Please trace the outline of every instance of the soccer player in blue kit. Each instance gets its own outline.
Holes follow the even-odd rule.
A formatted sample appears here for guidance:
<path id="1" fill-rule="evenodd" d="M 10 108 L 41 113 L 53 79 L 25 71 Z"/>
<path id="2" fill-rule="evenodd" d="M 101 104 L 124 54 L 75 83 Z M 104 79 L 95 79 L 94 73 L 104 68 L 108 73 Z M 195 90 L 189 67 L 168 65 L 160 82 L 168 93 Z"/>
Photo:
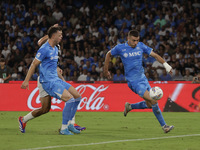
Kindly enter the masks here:
<path id="1" fill-rule="evenodd" d="M 77 92 L 75 88 L 58 77 L 57 69 L 58 53 L 58 49 L 56 46 L 62 39 L 62 29 L 60 26 L 54 27 L 56 26 L 53 26 L 49 28 L 48 33 L 49 40 L 44 44 L 41 46 L 36 55 L 36 56 L 31 65 L 24 81 L 21 86 L 22 90 L 23 89 L 29 88 L 29 81 L 35 70 L 37 66 L 39 66 L 39 70 L 40 76 L 39 82 L 41 83 L 43 89 L 51 96 L 62 100 L 69 104 L 64 106 L 63 113 L 62 124 L 60 132 L 60 134 L 67 135 L 74 135 L 69 131 L 71 131 L 78 134 L 81 132 L 76 129 L 75 129 L 73 124 L 70 122 L 76 113 L 77 107 L 81 99 L 81 95 Z M 25 131 L 25 122 L 24 124 L 23 119 L 22 117 L 19 121 L 20 129 L 23 134 Z M 74 97 L 76 94 L 76 98 Z"/>
<path id="2" fill-rule="evenodd" d="M 142 65 L 142 61 L 143 53 L 145 53 L 153 57 L 161 63 L 162 63 L 168 73 L 172 74 L 172 68 L 168 63 L 164 61 L 164 59 L 157 54 L 153 52 L 153 49 L 147 46 L 143 43 L 139 41 L 139 32 L 136 30 L 130 30 L 128 34 L 128 41 L 125 43 L 116 45 L 116 46 L 109 51 L 107 52 L 105 60 L 104 68 L 104 72 L 105 76 L 109 79 L 111 78 L 111 75 L 108 69 L 108 65 L 110 61 L 111 55 L 116 56 L 120 56 L 121 59 L 124 66 L 125 72 L 125 76 L 128 83 L 129 88 L 134 92 L 144 99 L 144 101 L 132 104 L 128 103 L 128 101 L 125 105 L 124 114 L 124 116 L 128 115 L 126 114 L 133 109 L 141 109 L 152 108 L 153 112 L 160 124 L 164 132 L 167 133 L 172 130 L 175 126 L 169 126 L 166 124 L 159 107 L 157 101 L 152 99 L 149 95 L 149 91 L 151 88 L 146 77 L 144 73 L 144 69 Z"/>

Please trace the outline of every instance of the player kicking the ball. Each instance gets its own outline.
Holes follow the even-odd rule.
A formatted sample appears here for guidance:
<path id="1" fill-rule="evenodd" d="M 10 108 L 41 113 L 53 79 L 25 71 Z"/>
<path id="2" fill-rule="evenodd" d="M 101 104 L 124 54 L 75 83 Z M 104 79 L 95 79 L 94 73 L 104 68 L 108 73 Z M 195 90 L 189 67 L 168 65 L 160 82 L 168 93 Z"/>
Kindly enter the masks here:
<path id="1" fill-rule="evenodd" d="M 147 46 L 143 43 L 139 41 L 139 32 L 136 30 L 130 30 L 128 34 L 128 41 L 125 43 L 116 45 L 114 48 L 107 52 L 105 60 L 104 72 L 105 76 L 109 79 L 111 78 L 110 72 L 108 70 L 108 65 L 110 61 L 111 55 L 116 56 L 116 55 L 120 56 L 121 59 L 124 66 L 126 80 L 128 81 L 128 85 L 130 89 L 144 99 L 144 101 L 133 104 L 127 103 L 125 105 L 124 116 L 126 116 L 128 112 L 132 110 L 133 109 L 141 109 L 152 108 L 153 112 L 163 129 L 165 133 L 167 133 L 172 130 L 175 126 L 169 126 L 166 124 L 159 107 L 157 101 L 152 99 L 149 95 L 149 91 L 151 88 L 145 75 L 144 74 L 144 69 L 142 65 L 142 61 L 143 53 L 145 53 L 153 57 L 158 61 L 163 64 L 163 65 L 168 73 L 172 74 L 172 67 L 167 63 L 157 54 L 153 52 L 153 49 Z"/>
<path id="2" fill-rule="evenodd" d="M 76 113 L 77 107 L 81 99 L 81 97 L 74 87 L 59 78 L 57 71 L 58 52 L 58 48 L 56 46 L 62 39 L 62 28 L 58 26 L 57 27 L 53 26 L 48 31 L 48 35 L 49 39 L 46 43 L 41 46 L 36 55 L 36 56 L 31 65 L 24 81 L 20 87 L 24 89 L 29 88 L 29 81 L 35 70 L 38 65 L 39 69 L 40 77 L 38 86 L 41 86 L 46 93 L 51 96 L 62 100 L 68 104 L 64 106 L 63 112 L 62 125 L 61 127 L 60 134 L 69 135 L 73 135 L 70 131 L 77 133 L 77 134 L 81 132 L 74 128 L 74 124 L 70 122 Z M 34 118 L 33 114 L 31 113 L 30 113 L 24 117 L 19 117 L 19 123 L 21 132 L 24 133 L 25 131 L 26 121 Z M 48 101 L 41 101 L 41 103 L 51 103 Z M 44 96 L 42 92 L 39 94 Z M 37 113 L 37 110 L 35 110 L 35 113 Z M 47 105 L 45 106 L 49 106 L 51 105 Z M 47 108 L 47 110 L 49 109 L 51 108 Z M 41 89 L 40 92 L 42 91 Z"/>

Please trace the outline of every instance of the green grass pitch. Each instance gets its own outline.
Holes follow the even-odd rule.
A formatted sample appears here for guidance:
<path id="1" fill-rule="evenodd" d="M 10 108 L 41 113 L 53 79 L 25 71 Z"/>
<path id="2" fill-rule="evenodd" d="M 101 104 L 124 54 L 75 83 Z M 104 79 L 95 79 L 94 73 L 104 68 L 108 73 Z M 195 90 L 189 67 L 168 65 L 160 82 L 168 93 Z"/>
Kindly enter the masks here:
<path id="1" fill-rule="evenodd" d="M 79 125 L 87 127 L 87 129 L 80 134 L 71 136 L 61 135 L 58 134 L 58 130 L 61 126 L 62 112 L 51 112 L 28 122 L 26 129 L 26 133 L 22 134 L 18 128 L 18 122 L 17 120 L 18 116 L 27 114 L 29 112 L 0 112 L 0 150 L 22 150 L 20 149 L 35 150 L 45 149 L 60 150 L 66 149 L 75 150 L 124 150 L 128 149 L 133 150 L 200 150 L 200 113 L 184 113 L 166 112 L 162 114 L 169 125 L 174 125 L 175 129 L 165 135 L 152 112 L 132 112 L 128 113 L 127 117 L 124 117 L 122 112 L 77 112 L 76 121 Z"/>

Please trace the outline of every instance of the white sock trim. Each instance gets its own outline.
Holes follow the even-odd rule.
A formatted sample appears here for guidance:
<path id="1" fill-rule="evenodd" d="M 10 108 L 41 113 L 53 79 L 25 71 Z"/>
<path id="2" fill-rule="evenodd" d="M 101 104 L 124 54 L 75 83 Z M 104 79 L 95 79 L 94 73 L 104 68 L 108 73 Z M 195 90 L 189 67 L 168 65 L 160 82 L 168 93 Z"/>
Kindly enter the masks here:
<path id="1" fill-rule="evenodd" d="M 61 129 L 62 130 L 63 130 L 67 129 L 70 124 L 70 122 L 69 120 L 67 124 L 62 124 Z"/>
<path id="2" fill-rule="evenodd" d="M 70 122 L 72 122 L 70 119 L 68 123 L 69 125 L 73 123 Z"/>
<path id="3" fill-rule="evenodd" d="M 23 122 L 25 123 L 34 118 L 34 115 L 33 117 L 32 112 L 29 113 L 23 117 Z"/>
<path id="4" fill-rule="evenodd" d="M 71 125 L 72 123 L 74 126 L 75 122 L 75 116 L 74 116 L 71 121 Z"/>
<path id="5" fill-rule="evenodd" d="M 62 124 L 61 129 L 62 130 L 64 130 L 68 128 L 68 125 L 66 124 Z"/>

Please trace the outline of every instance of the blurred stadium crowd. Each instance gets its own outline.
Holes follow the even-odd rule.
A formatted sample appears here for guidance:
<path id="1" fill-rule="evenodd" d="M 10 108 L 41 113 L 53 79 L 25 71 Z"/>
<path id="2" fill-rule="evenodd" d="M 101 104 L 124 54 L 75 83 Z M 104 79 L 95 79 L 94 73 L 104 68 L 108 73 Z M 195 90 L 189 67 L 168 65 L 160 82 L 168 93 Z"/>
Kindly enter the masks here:
<path id="1" fill-rule="evenodd" d="M 151 57 L 144 55 L 143 59 L 143 63 L 145 67 L 145 73 L 149 81 L 162 81 L 179 80 L 192 81 L 193 76 L 200 72 L 200 2 L 197 0 L 166 0 L 162 1 L 154 0 L 100 0 L 96 1 L 90 0 L 25 0 L 4 0 L 0 2 L 0 55 L 1 61 L 5 61 L 6 68 L 11 76 L 8 80 L 12 80 L 19 81 L 23 80 L 30 65 L 39 47 L 36 42 L 45 35 L 49 27 L 57 23 L 63 27 L 63 39 L 61 44 L 62 54 L 60 58 L 60 64 L 63 70 L 63 75 L 66 80 L 81 81 L 102 81 L 106 80 L 103 75 L 103 65 L 106 52 L 119 43 L 126 42 L 127 32 L 132 29 L 136 29 L 140 31 L 140 41 L 151 47 L 173 67 L 173 76 L 168 75 L 162 65 Z M 109 66 L 114 81 L 125 81 L 123 65 L 120 58 L 114 56 Z M 38 71 L 32 76 L 32 80 L 36 80 L 38 75 Z"/>

